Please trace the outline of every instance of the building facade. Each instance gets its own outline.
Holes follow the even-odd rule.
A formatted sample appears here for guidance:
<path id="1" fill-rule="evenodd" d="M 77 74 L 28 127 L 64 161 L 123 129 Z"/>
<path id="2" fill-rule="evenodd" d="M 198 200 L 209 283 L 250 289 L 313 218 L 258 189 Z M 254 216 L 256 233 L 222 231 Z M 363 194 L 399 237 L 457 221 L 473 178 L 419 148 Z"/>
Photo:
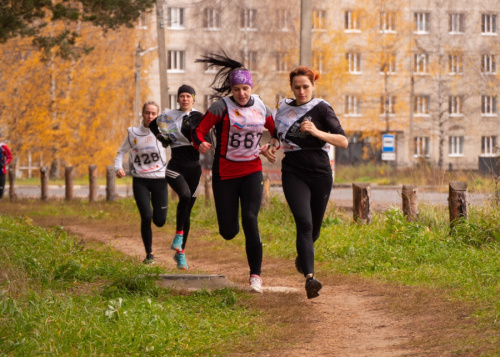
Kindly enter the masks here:
<path id="1" fill-rule="evenodd" d="M 326 1 L 312 0 L 312 68 L 320 73 L 321 77 L 316 86 L 316 96 L 324 98 L 332 104 L 350 138 L 352 151 L 347 155 L 340 150 L 336 153 L 346 162 L 380 159 L 381 133 L 395 134 L 395 165 L 408 166 L 423 162 L 455 169 L 477 169 L 482 158 L 493 157 L 499 143 L 500 121 L 498 114 L 498 86 L 500 79 L 497 66 L 500 44 L 498 25 L 500 6 L 499 0 L 411 0 L 406 1 L 362 0 L 338 0 Z M 230 57 L 242 61 L 253 74 L 256 92 L 272 108 L 280 98 L 291 96 L 288 72 L 299 64 L 301 0 L 272 1 L 254 0 L 219 0 L 213 1 L 165 0 L 163 4 L 163 20 L 166 42 L 167 81 L 171 107 L 175 107 L 177 87 L 185 83 L 197 88 L 196 109 L 203 111 L 211 104 L 210 87 L 217 69 L 209 69 L 194 61 L 205 54 L 226 52 Z M 154 61 L 149 70 L 147 82 L 154 98 L 160 100 L 158 63 Z M 152 15 L 146 36 L 156 37 L 156 16 Z"/>

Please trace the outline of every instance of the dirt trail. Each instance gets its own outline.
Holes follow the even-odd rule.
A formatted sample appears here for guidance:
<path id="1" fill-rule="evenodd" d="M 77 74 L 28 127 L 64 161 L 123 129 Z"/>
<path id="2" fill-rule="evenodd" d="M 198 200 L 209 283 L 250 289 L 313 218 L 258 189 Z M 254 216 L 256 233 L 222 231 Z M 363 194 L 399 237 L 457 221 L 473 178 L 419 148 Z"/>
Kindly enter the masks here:
<path id="1" fill-rule="evenodd" d="M 266 291 L 261 298 L 271 300 L 263 306 L 274 310 L 273 303 L 281 299 L 293 309 L 303 309 L 297 315 L 298 321 L 291 321 L 293 326 L 299 329 L 304 329 L 304 333 L 291 332 L 297 336 L 283 335 L 266 348 L 263 354 L 252 352 L 247 354 L 274 356 L 416 356 L 425 355 L 415 351 L 410 342 L 415 333 L 409 326 L 409 320 L 388 312 L 383 307 L 384 294 L 371 291 L 362 284 L 356 287 L 329 279 L 322 279 L 324 285 L 320 297 L 307 301 L 303 288 L 304 280 L 295 270 L 291 261 L 264 257 L 262 278 L 266 287 L 289 287 L 297 293 L 282 293 Z M 244 253 L 233 243 L 220 240 L 218 248 L 214 250 L 212 242 L 196 242 L 196 238 L 192 237 L 186 253 L 190 270 L 186 273 L 202 273 L 226 275 L 230 280 L 244 287 L 248 284 L 248 268 Z M 143 251 L 142 243 L 139 238 L 103 231 L 102 227 L 66 224 L 65 229 L 87 240 L 96 240 L 107 244 L 129 255 L 142 259 Z M 174 268 L 173 253 L 170 249 L 170 239 L 160 239 L 161 233 L 155 233 L 154 252 L 158 263 Z M 284 319 L 295 319 L 292 315 Z"/>

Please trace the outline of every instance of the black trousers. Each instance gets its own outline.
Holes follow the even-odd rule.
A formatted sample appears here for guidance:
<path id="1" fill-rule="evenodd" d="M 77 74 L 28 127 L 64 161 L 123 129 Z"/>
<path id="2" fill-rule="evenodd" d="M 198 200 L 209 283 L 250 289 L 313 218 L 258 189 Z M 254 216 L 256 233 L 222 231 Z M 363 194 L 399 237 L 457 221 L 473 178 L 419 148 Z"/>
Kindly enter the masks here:
<path id="1" fill-rule="evenodd" d="M 305 276 L 310 273 L 314 274 L 314 242 L 319 238 L 321 226 L 331 192 L 333 181 L 332 175 L 311 178 L 303 177 L 292 172 L 282 172 L 282 183 L 284 194 L 295 220 L 296 226 L 296 247 L 300 263 Z"/>
<path id="2" fill-rule="evenodd" d="M 146 253 L 148 254 L 152 252 L 152 235 L 151 222 L 153 222 L 156 226 L 161 227 L 165 224 L 167 215 L 168 201 L 168 188 L 166 180 L 162 179 L 156 179 L 133 177 L 133 193 L 141 218 L 141 235 L 144 245 Z"/>
<path id="3" fill-rule="evenodd" d="M 196 200 L 202 171 L 200 165 L 194 166 L 184 166 L 177 162 L 171 160 L 167 166 L 166 177 L 167 182 L 179 197 L 179 202 L 177 206 L 176 217 L 176 231 L 183 231 L 183 238 L 182 249 L 185 249 L 186 244 L 190 228 L 190 214 Z"/>
<path id="4" fill-rule="evenodd" d="M 262 262 L 262 243 L 259 232 L 257 219 L 261 204 L 263 189 L 263 176 L 261 171 L 240 178 L 224 180 L 214 179 L 212 183 L 214 199 L 219 227 L 219 232 L 224 239 L 229 240 L 233 239 L 239 232 L 239 207 L 241 204 L 241 213 L 242 225 L 245 237 L 245 244 L 247 259 L 250 269 L 250 274 L 260 275 Z"/>

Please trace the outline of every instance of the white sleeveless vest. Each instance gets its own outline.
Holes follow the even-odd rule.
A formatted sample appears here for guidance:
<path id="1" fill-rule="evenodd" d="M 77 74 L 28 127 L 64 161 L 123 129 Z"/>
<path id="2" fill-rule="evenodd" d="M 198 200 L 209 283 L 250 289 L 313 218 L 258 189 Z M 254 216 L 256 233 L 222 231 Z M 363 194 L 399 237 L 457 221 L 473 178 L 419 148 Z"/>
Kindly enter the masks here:
<path id="1" fill-rule="evenodd" d="M 251 95 L 255 103 L 250 107 L 241 107 L 237 105 L 229 98 L 223 97 L 228 109 L 228 115 L 230 124 L 229 129 L 229 136 L 225 158 L 232 161 L 250 161 L 259 157 L 259 145 L 266 119 L 266 106 L 258 95 Z"/>
<path id="2" fill-rule="evenodd" d="M 147 134 L 134 127 L 130 127 L 127 129 L 128 133 L 128 139 L 131 147 L 130 156 L 130 165 L 133 176 L 141 177 L 146 173 L 161 171 L 165 172 L 166 162 L 166 154 L 161 145 L 154 135 L 149 129 Z"/>
<path id="3" fill-rule="evenodd" d="M 165 138 L 169 138 L 172 142 L 171 147 L 190 146 L 191 144 L 190 140 L 183 135 L 181 131 L 182 126 L 184 117 L 190 114 L 184 112 L 180 110 L 173 110 L 167 109 L 157 117 L 156 121 L 160 132 Z M 193 111 L 197 111 L 194 108 Z"/>
<path id="4" fill-rule="evenodd" d="M 301 150 L 303 149 L 290 140 L 286 139 L 286 135 L 291 126 L 305 115 L 318 104 L 322 102 L 328 103 L 322 99 L 314 98 L 304 105 L 296 106 L 292 106 L 288 104 L 293 100 L 289 99 L 281 99 L 277 106 L 277 110 L 275 114 L 275 129 L 279 140 L 284 152 Z M 330 152 L 330 143 L 326 143 L 321 149 L 327 152 Z"/>

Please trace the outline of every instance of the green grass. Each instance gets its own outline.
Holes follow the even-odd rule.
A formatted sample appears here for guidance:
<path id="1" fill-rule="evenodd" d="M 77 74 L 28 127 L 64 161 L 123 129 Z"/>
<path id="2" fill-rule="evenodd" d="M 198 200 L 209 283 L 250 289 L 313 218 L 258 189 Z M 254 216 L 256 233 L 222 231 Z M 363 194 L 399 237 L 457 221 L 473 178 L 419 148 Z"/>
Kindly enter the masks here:
<path id="1" fill-rule="evenodd" d="M 469 220 L 456 225 L 456 229 L 450 230 L 447 208 L 421 205 L 419 218 L 414 222 L 408 222 L 399 208 L 393 208 L 385 212 L 375 213 L 372 223 L 368 225 L 359 225 L 353 222 L 352 215 L 330 208 L 324 220 L 320 238 L 315 245 L 316 261 L 320 264 L 322 273 L 332 273 L 353 274 L 383 280 L 388 282 L 424 286 L 437 289 L 456 299 L 477 303 L 478 308 L 477 313 L 500 328 L 500 209 L 493 206 L 470 207 Z M 265 252 L 273 256 L 280 256 L 290 259 L 295 258 L 295 229 L 292 216 L 287 206 L 279 199 L 275 197 L 268 209 L 261 210 L 259 218 L 261 233 L 266 245 Z"/>
<path id="2" fill-rule="evenodd" d="M 181 295 L 158 286 L 156 282 L 163 269 L 153 266 L 146 266 L 105 246 L 86 248 L 60 228 L 48 231 L 33 225 L 29 219 L 15 219 L 0 215 L 0 350 L 7 355 L 35 355 L 48 353 L 58 355 L 154 355 L 162 356 L 201 355 L 223 355 L 229 345 L 234 344 L 245 337 L 250 338 L 259 332 L 252 326 L 258 326 L 259 315 L 245 307 L 245 295 L 229 289 L 212 292 L 202 291 L 186 295 Z"/>

